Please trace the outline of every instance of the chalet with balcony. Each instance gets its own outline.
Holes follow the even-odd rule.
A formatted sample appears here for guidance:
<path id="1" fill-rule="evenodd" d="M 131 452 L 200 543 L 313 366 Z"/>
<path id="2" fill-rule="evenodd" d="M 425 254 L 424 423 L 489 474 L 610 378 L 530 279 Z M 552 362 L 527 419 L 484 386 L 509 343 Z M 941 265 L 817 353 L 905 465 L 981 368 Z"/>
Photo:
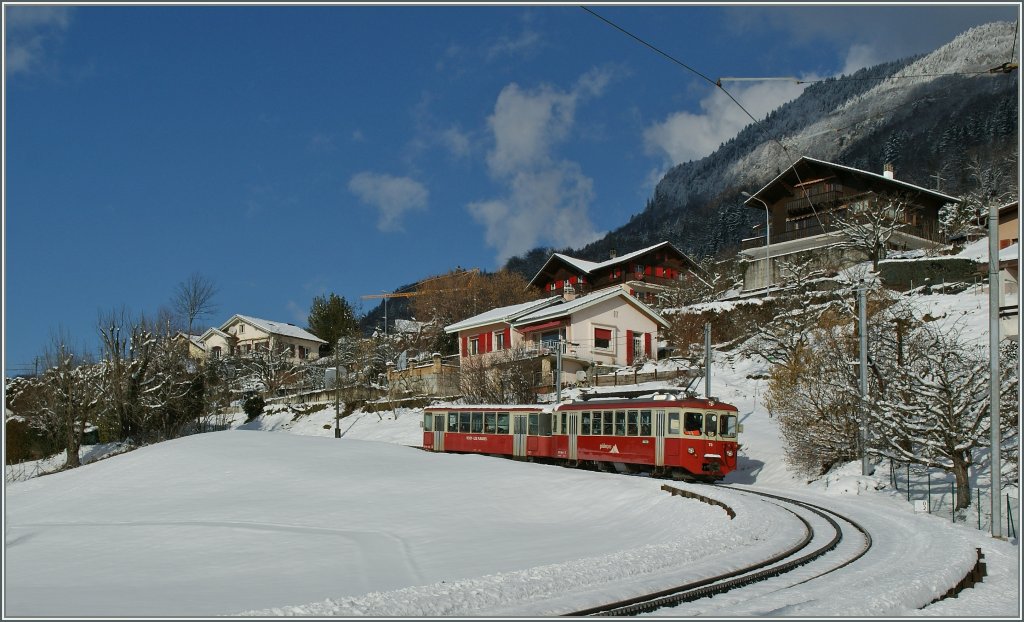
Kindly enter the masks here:
<path id="1" fill-rule="evenodd" d="M 841 222 L 864 210 L 883 209 L 886 197 L 898 197 L 910 203 L 904 214 L 904 224 L 889 240 L 889 247 L 902 250 L 930 248 L 946 242 L 939 229 L 938 212 L 946 204 L 959 202 L 959 198 L 898 180 L 890 164 L 879 174 L 803 156 L 785 171 L 748 198 L 744 205 L 765 214 L 765 225 L 754 228 L 758 235 L 743 241 L 740 255 L 746 262 L 743 292 L 767 291 L 773 283 L 779 283 L 779 262 L 793 260 L 798 254 L 811 254 L 817 266 L 830 272 L 865 259 L 837 250 L 837 244 L 845 237 Z"/>
<path id="2" fill-rule="evenodd" d="M 632 295 L 648 304 L 656 303 L 658 294 L 672 287 L 686 284 L 703 278 L 704 274 L 697 263 L 667 241 L 620 256 L 613 253 L 612 257 L 602 262 L 594 262 L 554 253 L 529 283 L 547 293 L 561 295 L 584 295 L 613 286 L 623 285 Z"/>
<path id="3" fill-rule="evenodd" d="M 206 357 L 219 358 L 226 356 L 251 356 L 272 352 L 297 361 L 314 359 L 318 357 L 319 347 L 327 342 L 309 332 L 292 324 L 267 320 L 236 314 L 218 328 L 210 328 L 200 338 L 204 348 Z"/>
<path id="4" fill-rule="evenodd" d="M 554 384 L 552 373 L 557 359 L 561 358 L 563 383 L 575 382 L 577 372 L 586 372 L 593 368 L 631 365 L 642 360 L 657 360 L 658 333 L 668 327 L 668 322 L 654 310 L 632 295 L 625 284 L 620 284 L 579 297 L 554 296 L 536 301 L 492 310 L 446 327 L 447 333 L 458 333 L 460 345 L 460 362 L 476 357 L 500 361 L 504 357 L 540 359 L 543 384 Z"/>

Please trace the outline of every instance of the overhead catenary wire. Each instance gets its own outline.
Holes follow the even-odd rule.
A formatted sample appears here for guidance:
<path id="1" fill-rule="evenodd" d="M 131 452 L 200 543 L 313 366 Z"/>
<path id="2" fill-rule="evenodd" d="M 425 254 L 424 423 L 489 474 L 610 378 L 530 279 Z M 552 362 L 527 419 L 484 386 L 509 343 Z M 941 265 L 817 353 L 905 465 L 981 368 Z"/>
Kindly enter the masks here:
<path id="1" fill-rule="evenodd" d="M 722 86 L 720 81 L 711 80 L 711 78 L 657 47 L 614 23 L 581 4 L 581 8 L 602 21 L 686 69 L 720 90 L 753 121 L 755 125 L 765 136 L 769 140 L 779 145 L 783 152 L 791 157 L 790 152 L 786 145 L 769 133 L 762 123 L 755 118 L 729 91 Z M 824 230 L 824 226 L 812 201 L 807 188 L 803 186 L 803 181 L 794 165 L 793 170 L 799 184 L 819 226 Z"/>

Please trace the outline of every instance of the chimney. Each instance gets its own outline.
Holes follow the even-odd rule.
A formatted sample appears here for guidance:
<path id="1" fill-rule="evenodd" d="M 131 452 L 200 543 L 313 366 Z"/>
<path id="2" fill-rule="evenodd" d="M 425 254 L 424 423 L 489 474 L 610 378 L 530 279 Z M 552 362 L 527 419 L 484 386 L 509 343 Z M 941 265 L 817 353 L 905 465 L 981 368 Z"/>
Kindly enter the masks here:
<path id="1" fill-rule="evenodd" d="M 613 248 L 613 249 L 610 250 L 609 254 L 609 258 L 614 260 L 617 256 L 617 250 Z"/>
<path id="2" fill-rule="evenodd" d="M 894 179 L 894 168 L 892 163 L 886 163 L 884 166 L 883 174 L 885 178 L 890 179 Z"/>

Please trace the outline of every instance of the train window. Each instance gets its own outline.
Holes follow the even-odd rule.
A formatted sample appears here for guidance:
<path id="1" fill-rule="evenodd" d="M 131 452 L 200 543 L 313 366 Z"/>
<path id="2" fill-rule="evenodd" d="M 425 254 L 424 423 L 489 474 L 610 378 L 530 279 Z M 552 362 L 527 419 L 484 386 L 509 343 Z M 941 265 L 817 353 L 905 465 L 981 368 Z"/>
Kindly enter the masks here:
<path id="1" fill-rule="evenodd" d="M 473 412 L 471 420 L 471 427 L 470 432 L 480 434 L 478 433 L 483 433 L 483 412 Z"/>
<path id="2" fill-rule="evenodd" d="M 677 412 L 673 412 L 669 414 L 668 423 L 668 435 L 678 435 L 680 432 L 680 414 Z"/>
<path id="3" fill-rule="evenodd" d="M 448 424 L 447 431 L 451 432 L 455 432 L 458 430 L 458 426 L 459 416 L 457 412 L 448 412 Z"/>
<path id="4" fill-rule="evenodd" d="M 484 433 L 493 434 L 496 432 L 496 413 L 492 412 L 488 412 L 484 414 Z"/>
<path id="5" fill-rule="evenodd" d="M 713 436 L 717 434 L 718 424 L 718 418 L 716 414 L 707 413 L 705 420 L 706 423 L 705 428 L 705 434 L 709 436 Z"/>
<path id="6" fill-rule="evenodd" d="M 605 411 L 603 414 L 603 434 L 607 436 L 613 435 L 614 431 L 614 419 L 612 411 Z"/>
<path id="7" fill-rule="evenodd" d="M 560 434 L 565 435 L 567 434 L 567 421 L 568 417 L 567 413 L 560 413 L 556 415 L 558 418 L 558 423 L 557 423 Z"/>
<path id="8" fill-rule="evenodd" d="M 652 436 L 652 427 L 651 410 L 644 410 L 640 412 L 640 421 L 639 436 Z"/>
<path id="9" fill-rule="evenodd" d="M 638 411 L 629 411 L 628 415 L 627 436 L 638 436 Z"/>
<path id="10" fill-rule="evenodd" d="M 471 424 L 471 412 L 460 412 L 459 429 L 459 433 L 469 433 Z"/>
<path id="11" fill-rule="evenodd" d="M 539 431 L 539 419 L 538 414 L 534 413 L 528 415 L 528 429 L 527 433 L 534 436 L 538 435 Z"/>
<path id="12" fill-rule="evenodd" d="M 597 411 L 592 414 L 592 435 L 600 435 L 602 430 L 602 412 Z"/>
<path id="13" fill-rule="evenodd" d="M 615 411 L 615 435 L 620 436 L 626 436 L 626 411 Z"/>
<path id="14" fill-rule="evenodd" d="M 432 429 L 433 415 L 430 413 L 425 413 L 424 418 L 423 427 L 424 431 L 429 432 L 433 431 Z"/>
<path id="15" fill-rule="evenodd" d="M 581 415 L 581 435 L 591 435 L 591 412 L 582 412 Z"/>
<path id="16" fill-rule="evenodd" d="M 691 412 L 686 412 L 684 420 L 684 434 L 691 435 L 700 435 L 703 423 L 703 417 L 701 413 Z"/>
<path id="17" fill-rule="evenodd" d="M 509 413 L 502 412 L 497 414 L 497 434 L 509 434 Z"/>
<path id="18" fill-rule="evenodd" d="M 545 436 L 552 436 L 552 413 L 541 413 L 540 420 L 540 435 Z"/>
<path id="19" fill-rule="evenodd" d="M 722 436 L 735 437 L 737 432 L 736 425 L 737 421 L 737 417 L 733 415 L 722 415 L 720 418 L 720 433 Z"/>

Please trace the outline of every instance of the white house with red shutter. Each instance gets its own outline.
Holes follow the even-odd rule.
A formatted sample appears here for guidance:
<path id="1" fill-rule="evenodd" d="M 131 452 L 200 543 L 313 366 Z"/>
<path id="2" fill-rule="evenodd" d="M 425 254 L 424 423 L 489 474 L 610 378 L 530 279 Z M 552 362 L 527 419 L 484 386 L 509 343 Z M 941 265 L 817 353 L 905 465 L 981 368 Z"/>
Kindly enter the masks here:
<path id="1" fill-rule="evenodd" d="M 541 357 L 543 372 L 549 372 L 560 347 L 563 382 L 574 382 L 578 371 L 586 371 L 595 366 L 613 367 L 631 365 L 640 360 L 657 360 L 658 333 L 668 327 L 668 322 L 654 310 L 630 294 L 626 287 L 614 286 L 579 297 L 554 297 L 492 310 L 446 327 L 446 332 L 459 334 L 461 362 L 476 356 L 494 357 L 497 352 L 512 351 L 515 356 Z"/>

